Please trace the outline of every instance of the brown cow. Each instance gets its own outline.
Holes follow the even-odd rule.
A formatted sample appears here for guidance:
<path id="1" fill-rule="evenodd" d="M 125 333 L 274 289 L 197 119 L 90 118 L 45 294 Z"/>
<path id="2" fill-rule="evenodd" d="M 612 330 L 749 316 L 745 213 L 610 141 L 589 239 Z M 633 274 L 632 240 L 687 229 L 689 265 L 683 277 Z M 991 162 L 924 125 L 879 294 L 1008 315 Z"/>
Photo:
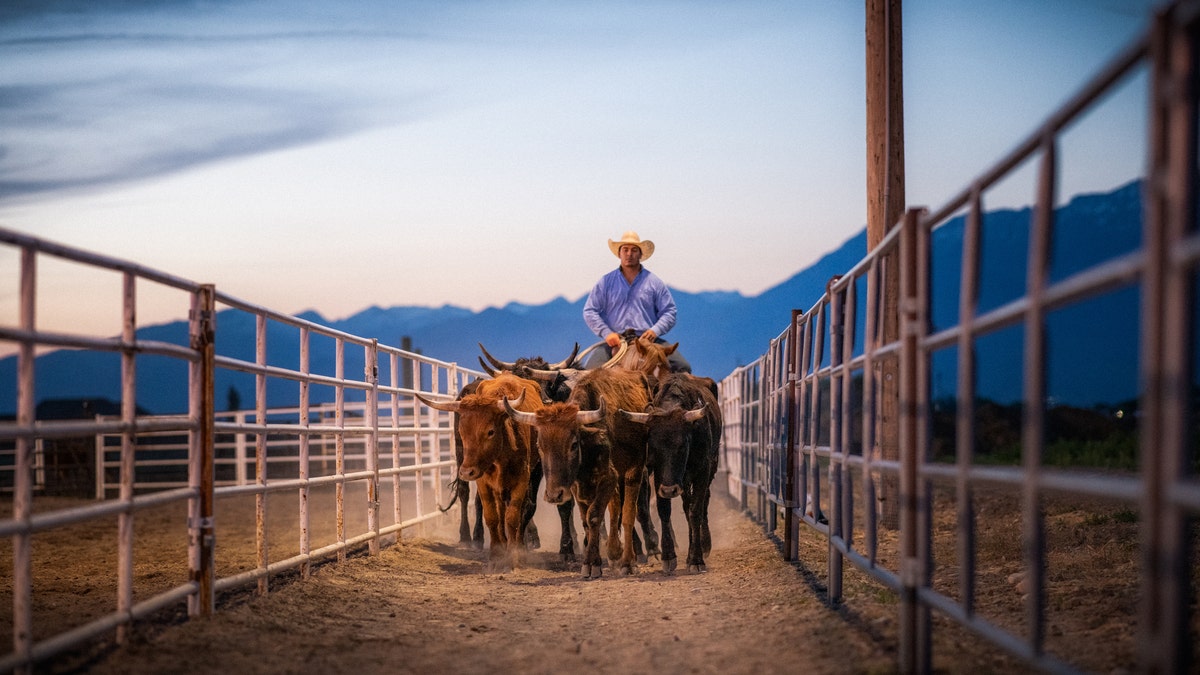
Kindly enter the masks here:
<path id="1" fill-rule="evenodd" d="M 646 450 L 646 427 L 616 415 L 617 408 L 644 409 L 650 399 L 649 383 L 642 373 L 621 369 L 598 369 L 583 373 L 577 381 L 567 402 L 527 414 L 509 413 L 521 422 L 537 428 L 537 448 L 545 469 L 546 501 L 563 500 L 569 492 L 580 502 L 581 516 L 588 528 L 587 549 L 583 570 L 585 576 L 600 576 L 598 546 L 603 504 L 606 495 L 616 495 L 609 503 L 610 524 L 620 523 L 621 536 L 608 536 L 608 555 L 618 573 L 625 574 L 635 572 L 634 524 L 638 519 L 638 493 L 644 477 Z M 586 425 L 603 421 L 603 428 L 590 429 Z M 604 466 L 606 453 L 611 472 Z M 615 481 L 611 489 L 607 485 L 607 480 Z"/>
<path id="2" fill-rule="evenodd" d="M 499 373 L 495 379 L 481 381 L 475 393 L 451 402 L 436 402 L 417 395 L 421 401 L 432 408 L 457 413 L 463 454 L 458 470 L 460 479 L 477 482 L 479 495 L 483 503 L 483 517 L 490 534 L 489 563 L 492 570 L 518 566 L 524 548 L 525 508 L 535 443 L 533 429 L 510 420 L 504 408 L 504 399 L 511 401 L 516 409 L 534 412 L 543 406 L 538 383 L 507 373 Z"/>
<path id="3" fill-rule="evenodd" d="M 570 390 L 565 384 L 565 378 L 558 373 L 575 360 L 580 345 L 575 343 L 570 355 L 565 359 L 555 364 L 549 364 L 540 356 L 519 358 L 512 362 L 501 361 L 489 353 L 482 343 L 477 344 L 491 366 L 480 357 L 480 364 L 488 374 L 494 377 L 500 372 L 506 371 L 527 379 L 536 379 L 541 386 L 543 403 L 566 400 Z M 525 513 L 526 527 L 526 544 L 532 548 L 540 548 L 540 540 L 536 524 L 533 520 L 537 505 L 536 500 L 538 487 L 543 477 L 542 463 L 536 458 L 532 469 Z M 575 536 L 573 518 L 574 504 L 569 500 L 557 505 L 561 528 L 559 555 L 564 562 L 573 562 L 576 558 Z M 542 377 L 530 377 L 534 373 L 541 373 Z"/>

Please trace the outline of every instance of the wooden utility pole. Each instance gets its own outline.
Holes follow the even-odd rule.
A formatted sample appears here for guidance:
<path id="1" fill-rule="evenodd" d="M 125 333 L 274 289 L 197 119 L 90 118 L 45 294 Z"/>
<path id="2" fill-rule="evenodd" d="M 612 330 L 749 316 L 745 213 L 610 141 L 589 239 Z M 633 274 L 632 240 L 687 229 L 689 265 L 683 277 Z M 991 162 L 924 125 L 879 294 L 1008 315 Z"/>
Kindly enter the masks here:
<path id="1" fill-rule="evenodd" d="M 867 164 L 867 227 L 868 253 L 872 252 L 902 217 L 905 207 L 902 43 L 901 0 L 866 0 L 866 88 Z M 889 460 L 899 459 L 899 412 L 898 365 L 894 356 L 880 362 L 872 375 L 878 379 L 875 391 L 879 392 L 878 417 L 876 423 L 877 456 Z M 898 256 L 893 253 L 883 259 L 880 280 L 883 286 L 877 324 L 880 328 L 879 342 L 887 343 L 898 339 Z M 894 529 L 899 525 L 898 479 L 888 475 L 878 490 L 882 525 Z"/>

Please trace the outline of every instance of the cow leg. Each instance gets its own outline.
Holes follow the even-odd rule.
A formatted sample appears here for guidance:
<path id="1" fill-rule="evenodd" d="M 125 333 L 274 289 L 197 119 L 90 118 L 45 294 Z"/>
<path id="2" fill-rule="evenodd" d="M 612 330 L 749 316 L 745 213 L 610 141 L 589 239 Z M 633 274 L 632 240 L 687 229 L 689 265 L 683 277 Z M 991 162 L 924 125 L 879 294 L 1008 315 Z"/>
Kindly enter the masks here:
<path id="1" fill-rule="evenodd" d="M 485 524 L 483 516 L 483 498 L 477 493 L 475 501 L 475 525 L 471 534 L 471 540 L 472 544 L 475 549 L 483 549 L 484 535 L 483 529 Z"/>
<path id="2" fill-rule="evenodd" d="M 540 538 L 536 524 L 533 520 L 537 506 L 536 499 L 538 489 L 543 477 L 543 468 L 540 460 L 530 468 L 529 485 L 526 495 L 523 514 L 524 542 L 531 549 L 540 549 Z"/>
<path id="3" fill-rule="evenodd" d="M 641 487 L 639 490 L 638 511 L 639 522 L 645 542 L 645 556 L 639 556 L 639 562 L 646 562 L 649 556 L 661 556 L 658 540 L 659 536 L 654 527 L 650 512 L 650 501 L 651 487 L 649 473 L 645 472 Z"/>
<path id="4" fill-rule="evenodd" d="M 672 502 L 671 498 L 665 498 L 656 495 L 656 504 L 662 530 L 661 539 L 661 559 L 663 572 L 669 574 L 674 572 L 677 568 L 677 562 L 676 543 L 671 522 Z"/>
<path id="5" fill-rule="evenodd" d="M 701 508 L 704 501 L 693 488 L 685 487 L 682 497 L 684 510 L 688 521 L 689 537 L 689 544 L 687 558 L 688 571 L 698 573 L 706 571 L 701 531 Z"/>
<path id="6" fill-rule="evenodd" d="M 468 545 L 471 543 L 471 531 L 469 518 L 470 506 L 470 491 L 469 482 L 456 478 L 451 483 L 456 499 L 460 506 L 460 524 L 459 531 L 460 539 L 458 543 Z"/>
<path id="7" fill-rule="evenodd" d="M 602 561 L 600 555 L 599 538 L 599 531 L 603 525 L 605 506 L 600 500 L 594 500 L 590 503 L 578 502 L 580 515 L 586 529 L 587 543 L 581 568 L 581 576 L 585 579 L 601 578 L 602 574 Z"/>
<path id="8" fill-rule="evenodd" d="M 513 570 L 518 567 L 521 561 L 522 554 L 525 549 L 525 525 L 526 499 L 528 483 L 520 480 L 513 488 L 505 490 L 504 499 L 504 524 L 508 541 L 508 558 L 507 562 Z"/>
<path id="9" fill-rule="evenodd" d="M 623 557 L 622 538 L 620 532 L 622 519 L 621 514 L 622 509 L 621 505 L 624 498 L 624 490 L 623 483 L 619 483 L 614 490 L 614 495 L 608 505 L 607 551 L 609 560 L 614 564 Z"/>
<path id="10" fill-rule="evenodd" d="M 483 519 L 486 524 L 490 538 L 489 553 L 489 567 L 494 567 L 496 559 L 503 559 L 507 550 L 507 540 L 505 528 L 502 522 L 502 511 L 498 491 L 493 490 L 491 486 L 483 481 L 478 483 L 479 500 L 482 504 Z"/>
<path id="11" fill-rule="evenodd" d="M 710 554 L 712 549 L 712 542 L 708 516 L 711 493 L 711 486 L 705 486 L 700 489 L 702 503 L 699 509 L 700 531 L 702 551 L 706 555 Z"/>
<path id="12" fill-rule="evenodd" d="M 572 562 L 576 560 L 576 546 L 573 522 L 574 504 L 569 500 L 557 506 L 561 526 L 560 549 L 559 553 L 561 561 Z M 581 509 L 581 518 L 584 513 Z"/>
<path id="13" fill-rule="evenodd" d="M 627 471 L 623 477 L 623 487 L 621 517 L 621 533 L 623 548 L 623 553 L 616 568 L 617 574 L 632 574 L 636 572 L 635 556 L 633 547 L 634 527 L 637 521 L 638 513 L 638 492 L 642 478 L 643 471 L 640 465 L 634 469 Z"/>

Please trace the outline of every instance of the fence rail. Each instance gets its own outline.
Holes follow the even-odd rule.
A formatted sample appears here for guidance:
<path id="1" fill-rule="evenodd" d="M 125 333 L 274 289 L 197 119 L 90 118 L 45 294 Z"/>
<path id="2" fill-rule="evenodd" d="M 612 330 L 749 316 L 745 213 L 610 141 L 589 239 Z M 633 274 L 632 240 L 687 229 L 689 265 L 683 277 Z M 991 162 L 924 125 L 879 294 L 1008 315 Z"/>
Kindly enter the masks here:
<path id="1" fill-rule="evenodd" d="M 1081 645 L 1049 631 L 1049 596 L 1068 573 L 1048 539 L 1050 511 L 1063 501 L 1103 500 L 1111 517 L 1135 513 L 1137 568 L 1128 603 L 1138 606 L 1133 661 L 1145 672 L 1184 672 L 1197 667 L 1196 589 L 1200 567 L 1194 541 L 1200 508 L 1196 424 L 1197 271 L 1197 18 L 1200 2 L 1178 2 L 1160 13 L 1153 27 L 1012 152 L 947 204 L 933 212 L 912 208 L 874 251 L 832 283 L 814 307 L 799 312 L 759 359 L 735 371 L 719 384 L 726 422 L 724 448 L 730 491 L 765 529 L 780 536 L 784 557 L 797 560 L 800 526 L 827 540 L 830 599 L 841 602 L 846 562 L 899 595 L 900 666 L 908 673 L 932 669 L 932 613 L 938 613 L 1046 672 L 1078 672 Z M 1143 65 L 1149 71 L 1149 125 L 1139 244 L 1067 273 L 1053 270 L 1060 161 L 1061 136 Z M 1136 345 L 1125 345 L 1138 365 L 1137 410 L 1115 410 L 1108 419 L 1136 425 L 1136 452 L 1128 467 L 1112 469 L 1072 461 L 1060 466 L 1047 441 L 1051 421 L 1068 412 L 1051 398 L 1049 383 L 1064 377 L 1055 368 L 1061 316 L 1094 303 L 1111 302 L 1123 293 L 1135 298 L 1131 311 L 1089 325 L 1086 331 L 1104 332 L 1117 322 L 1137 322 Z M 983 207 L 987 191 L 1032 162 L 1037 171 L 1024 262 L 1024 291 L 997 301 L 981 302 L 989 231 Z M 1022 606 L 1014 618 L 981 609 L 981 588 L 996 571 L 978 565 L 988 525 L 1000 516 L 977 512 L 995 494 L 1021 518 L 1009 544 L 1020 562 Z M 1021 387 L 1015 440 L 1020 454 L 1003 462 L 990 454 L 991 419 L 979 389 L 999 335 L 1017 345 L 1009 374 Z M 898 377 L 898 457 L 881 453 L 884 384 Z M 936 297 L 930 280 L 955 277 L 953 321 L 934 320 Z M 953 226 L 963 229 L 950 271 L 939 253 Z M 899 298 L 891 302 L 883 287 L 888 266 L 899 267 Z M 880 326 L 887 316 L 899 317 L 898 336 L 886 340 Z M 1091 369 L 1119 365 L 1105 360 Z"/>
<path id="2" fill-rule="evenodd" d="M 292 570 L 307 576 L 313 563 L 326 558 L 344 559 L 351 549 L 362 546 L 374 555 L 382 542 L 440 516 L 443 486 L 452 478 L 454 444 L 450 415 L 421 406 L 414 393 L 434 398 L 452 397 L 478 372 L 260 307 L 200 284 L 122 261 L 0 229 L 0 245 L 14 251 L 19 261 L 19 311 L 14 325 L 0 325 L 0 341 L 16 345 L 17 412 L 14 420 L 0 421 L 0 478 L 13 497 L 0 524 L 0 535 L 10 541 L 12 582 L 12 650 L 0 657 L 0 672 L 31 671 L 34 665 L 114 631 L 122 642 L 132 621 L 185 602 L 189 616 L 212 614 L 217 593 L 251 583 L 267 593 L 270 578 Z M 36 599 L 34 540 L 86 524 L 98 530 L 115 519 L 118 555 L 112 609 L 61 632 L 49 634 L 34 621 L 36 613 L 50 611 Z M 121 362 L 119 415 L 66 420 L 38 419 L 34 368 L 43 352 L 61 349 L 117 353 Z M 120 278 L 122 329 L 118 338 L 43 330 L 38 325 L 39 262 L 47 258 L 69 261 Z M 148 592 L 134 586 L 139 559 L 134 523 L 156 509 L 174 505 L 187 513 L 179 577 Z M 48 491 L 46 448 L 53 443 L 80 445 L 80 456 L 90 458 L 94 504 L 65 507 L 44 497 Z M 186 372 L 177 385 L 187 390 L 185 412 L 151 416 L 139 407 L 138 363 L 150 356 L 177 361 Z M 239 497 L 254 500 L 256 558 L 252 565 L 217 570 L 219 513 Z M 190 328 L 184 345 L 140 338 L 136 321 L 139 291 L 177 294 Z M 253 318 L 256 338 L 253 358 L 241 358 L 217 343 L 217 317 Z M 214 405 L 216 382 L 239 376 L 254 378 L 254 410 L 219 414 Z M 283 546 L 269 540 L 269 495 L 295 495 L 293 522 L 299 533 L 297 542 Z M 293 363 L 275 353 L 268 361 L 268 342 L 283 331 L 298 337 L 298 353 Z M 334 373 L 313 372 L 314 341 L 333 346 Z M 271 407 L 282 386 L 291 392 L 291 408 Z M 310 500 L 332 492 L 327 510 L 310 512 Z M 332 531 L 321 540 L 314 531 Z M 99 582 L 91 578 L 84 594 Z"/>

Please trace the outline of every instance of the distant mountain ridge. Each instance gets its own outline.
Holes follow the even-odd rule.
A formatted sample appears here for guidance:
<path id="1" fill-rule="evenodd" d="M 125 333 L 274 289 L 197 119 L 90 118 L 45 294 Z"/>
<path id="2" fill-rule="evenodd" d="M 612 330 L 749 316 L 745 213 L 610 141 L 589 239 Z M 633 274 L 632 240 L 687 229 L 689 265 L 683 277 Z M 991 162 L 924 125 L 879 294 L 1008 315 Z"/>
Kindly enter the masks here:
<path id="1" fill-rule="evenodd" d="M 584 348 L 598 340 L 581 321 L 586 289 L 574 302 L 561 296 L 539 306 L 514 303 L 477 312 L 461 307 L 370 307 L 345 319 L 329 321 L 313 310 L 299 316 L 353 335 L 376 338 L 385 345 L 400 346 L 403 336 L 411 338 L 413 349 L 438 359 L 478 369 L 479 342 L 500 359 L 539 355 L 554 362 L 566 357 L 576 341 Z M 672 288 L 680 319 L 666 339 L 677 342 L 697 373 L 719 379 L 764 353 L 770 341 L 787 328 L 792 309 L 809 309 L 822 297 L 830 277 L 847 272 L 866 255 L 866 233 L 864 229 L 805 269 L 757 296 L 725 291 L 692 293 Z M 1138 246 L 1141 232 L 1140 180 L 1107 193 L 1077 196 L 1058 210 L 1052 276 L 1058 278 Z M 991 309 L 1023 293 L 1030 209 L 988 212 L 985 217 L 985 255 L 982 263 L 981 310 Z M 70 398 L 120 398 L 120 358 L 114 354 L 58 350 L 37 358 L 37 401 Z M 935 329 L 956 322 L 963 218 L 958 217 L 933 233 L 932 316 Z M 180 412 L 186 408 L 186 368 L 166 357 L 140 356 L 138 362 L 138 404 L 154 413 Z M 1110 329 L 1071 352 L 1069 360 L 1086 364 L 1109 363 L 1115 353 L 1123 357 L 1134 349 L 1128 364 L 1114 363 L 1112 377 L 1124 382 L 1134 379 L 1125 371 L 1136 366 L 1136 325 L 1130 337 L 1128 320 L 1105 323 Z M 254 317 L 229 309 L 217 315 L 217 349 L 219 354 L 254 361 Z M 296 330 L 273 325 L 267 339 L 269 362 L 291 368 L 298 366 L 299 338 Z M 1011 361 L 998 363 L 994 373 L 983 372 L 988 358 L 981 358 L 980 393 L 1002 400 L 1012 396 L 1012 378 L 1004 373 Z M 230 387 L 249 406 L 253 400 L 253 376 L 218 371 L 217 406 L 222 407 Z M 139 329 L 139 339 L 187 344 L 187 322 L 179 321 Z M 267 391 L 270 405 L 293 405 L 296 394 L 295 383 L 271 380 Z M 333 344 L 314 344 L 312 372 L 333 374 Z M 16 386 L 0 387 L 0 415 L 16 410 Z M 0 382 L 15 382 L 15 356 L 0 360 Z M 1012 352 L 1012 338 L 998 337 L 996 350 Z M 348 349 L 348 373 L 359 355 Z M 1096 382 L 1089 382 L 1090 391 L 1077 394 L 1095 396 Z M 1071 334 L 1069 324 L 1055 334 Z"/>

